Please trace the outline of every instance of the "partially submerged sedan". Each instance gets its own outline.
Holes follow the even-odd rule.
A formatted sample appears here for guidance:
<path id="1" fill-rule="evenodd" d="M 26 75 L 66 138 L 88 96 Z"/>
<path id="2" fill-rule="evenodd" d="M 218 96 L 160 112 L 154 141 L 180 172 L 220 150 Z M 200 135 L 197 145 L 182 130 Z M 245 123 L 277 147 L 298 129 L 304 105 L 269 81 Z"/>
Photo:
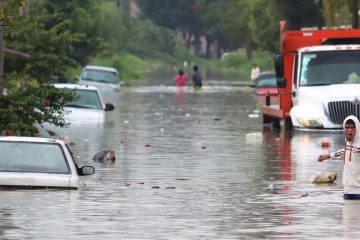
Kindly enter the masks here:
<path id="1" fill-rule="evenodd" d="M 29 188 L 54 188 L 77 189 L 86 185 L 80 177 L 82 176 L 94 174 L 95 170 L 93 166 L 84 166 L 79 168 L 75 162 L 71 152 L 65 142 L 58 140 L 45 138 L 27 137 L 0 137 L 0 187 Z"/>
<path id="2" fill-rule="evenodd" d="M 119 89 L 122 82 L 120 81 L 119 74 L 117 70 L 117 69 L 110 67 L 87 65 L 82 71 L 80 77 L 77 77 L 78 83 L 83 84 L 95 86 L 101 91 L 111 90 L 111 91 Z"/>
<path id="3" fill-rule="evenodd" d="M 96 87 L 80 84 L 54 84 L 53 86 L 57 88 L 65 88 L 74 91 L 79 97 L 79 99 L 73 102 L 68 103 L 65 107 L 67 113 L 64 119 L 71 123 L 78 122 L 99 122 L 104 121 L 105 117 L 105 111 L 114 111 L 114 105 L 110 103 L 105 103 Z"/>

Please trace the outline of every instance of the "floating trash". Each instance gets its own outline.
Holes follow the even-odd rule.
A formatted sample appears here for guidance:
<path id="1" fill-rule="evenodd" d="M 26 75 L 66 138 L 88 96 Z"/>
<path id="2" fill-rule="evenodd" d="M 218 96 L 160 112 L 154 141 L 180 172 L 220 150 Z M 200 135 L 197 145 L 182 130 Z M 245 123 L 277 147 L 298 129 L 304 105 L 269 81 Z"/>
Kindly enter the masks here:
<path id="1" fill-rule="evenodd" d="M 246 139 L 247 143 L 254 143 L 260 141 L 262 141 L 263 137 L 263 134 L 260 132 L 253 132 L 255 133 L 250 133 L 246 134 Z"/>
<path id="2" fill-rule="evenodd" d="M 152 147 L 151 144 L 145 144 L 145 147 Z"/>
<path id="3" fill-rule="evenodd" d="M 302 193 L 300 196 L 300 198 L 304 197 L 308 197 L 309 195 L 309 193 Z"/>
<path id="4" fill-rule="evenodd" d="M 259 118 L 260 115 L 255 113 L 251 113 L 253 114 L 248 114 L 248 117 L 251 118 Z"/>
<path id="5" fill-rule="evenodd" d="M 310 182 L 315 184 L 328 183 L 333 183 L 337 178 L 337 173 L 335 172 L 325 171 L 327 172 L 317 172 L 312 176 L 309 179 Z"/>
<path id="6" fill-rule="evenodd" d="M 186 113 L 185 117 L 186 115 L 186 117 L 190 117 L 190 113 Z"/>

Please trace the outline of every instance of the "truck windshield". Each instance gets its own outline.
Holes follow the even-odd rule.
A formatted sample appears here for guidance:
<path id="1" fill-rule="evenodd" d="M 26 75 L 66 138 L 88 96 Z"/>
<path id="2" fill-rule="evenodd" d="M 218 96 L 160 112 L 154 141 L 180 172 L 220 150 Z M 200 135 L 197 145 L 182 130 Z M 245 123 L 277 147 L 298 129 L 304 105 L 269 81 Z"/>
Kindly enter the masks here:
<path id="1" fill-rule="evenodd" d="M 303 53 L 301 60 L 300 78 L 299 85 L 302 86 L 316 86 L 336 84 L 355 84 L 360 83 L 360 51 L 346 50 L 341 51 L 325 51 L 311 52 Z"/>

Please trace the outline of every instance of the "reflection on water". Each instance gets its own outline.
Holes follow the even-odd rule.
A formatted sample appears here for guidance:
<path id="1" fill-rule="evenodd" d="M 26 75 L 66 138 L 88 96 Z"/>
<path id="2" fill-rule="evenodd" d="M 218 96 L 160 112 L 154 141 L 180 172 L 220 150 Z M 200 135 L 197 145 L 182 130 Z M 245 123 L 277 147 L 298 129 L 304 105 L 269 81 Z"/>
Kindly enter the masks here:
<path id="1" fill-rule="evenodd" d="M 181 90 L 171 87 L 161 86 L 123 89 L 115 100 L 116 110 L 108 113 L 104 125 L 92 125 L 74 126 L 64 132 L 70 142 L 76 143 L 71 148 L 79 165 L 92 164 L 97 169 L 95 174 L 85 178 L 87 188 L 77 191 L 54 191 L 46 190 L 24 191 L 2 191 L 0 201 L 0 239 L 81 239 L 85 237 L 107 239 L 321 239 L 353 239 L 359 232 L 360 226 L 356 212 L 359 207 L 357 202 L 345 202 L 342 198 L 342 185 L 340 180 L 336 184 L 313 185 L 306 180 L 317 171 L 337 171 L 341 179 L 342 161 L 316 162 L 317 157 L 320 153 L 341 148 L 344 135 L 337 133 L 298 133 L 286 134 L 272 131 L 262 125 L 256 111 L 259 107 L 257 101 L 245 87 L 205 87 L 198 92 L 188 88 Z M 112 166 L 91 161 L 93 156 L 100 149 L 114 148 L 117 160 Z M 321 141 L 325 138 L 330 140 L 330 149 L 321 148 Z"/>

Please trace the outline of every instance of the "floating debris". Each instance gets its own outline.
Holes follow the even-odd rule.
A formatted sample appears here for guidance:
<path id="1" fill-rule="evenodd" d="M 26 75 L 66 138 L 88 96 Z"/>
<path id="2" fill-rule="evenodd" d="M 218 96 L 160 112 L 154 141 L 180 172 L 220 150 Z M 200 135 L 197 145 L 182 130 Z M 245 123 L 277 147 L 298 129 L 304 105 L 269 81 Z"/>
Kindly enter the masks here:
<path id="1" fill-rule="evenodd" d="M 149 147 L 148 148 L 153 146 L 150 144 L 145 144 L 145 147 Z"/>
<path id="2" fill-rule="evenodd" d="M 327 172 L 317 172 L 312 176 L 311 176 L 309 180 L 310 182 L 315 184 L 326 183 L 333 183 L 337 178 L 337 173 L 335 172 L 325 171 Z"/>
<path id="3" fill-rule="evenodd" d="M 153 186 L 152 189 L 159 189 L 161 187 L 157 186 Z"/>
<path id="4" fill-rule="evenodd" d="M 300 198 L 307 197 L 309 196 L 309 193 L 302 193 L 300 196 Z"/>
<path id="5" fill-rule="evenodd" d="M 250 133 L 246 134 L 246 139 L 247 143 L 254 143 L 258 141 L 262 141 L 263 139 L 263 134 L 260 132 L 253 132 L 255 133 Z"/>
<path id="6" fill-rule="evenodd" d="M 257 114 L 251 113 L 253 114 L 248 114 L 248 117 L 251 118 L 259 118 L 260 116 L 261 115 Z"/>
<path id="7" fill-rule="evenodd" d="M 176 189 L 176 187 L 166 187 L 166 189 Z"/>
<path id="8" fill-rule="evenodd" d="M 220 118 L 214 118 L 215 121 L 220 121 L 222 119 Z"/>
<path id="9" fill-rule="evenodd" d="M 182 178 L 176 178 L 177 181 L 185 181 L 190 179 Z"/>

